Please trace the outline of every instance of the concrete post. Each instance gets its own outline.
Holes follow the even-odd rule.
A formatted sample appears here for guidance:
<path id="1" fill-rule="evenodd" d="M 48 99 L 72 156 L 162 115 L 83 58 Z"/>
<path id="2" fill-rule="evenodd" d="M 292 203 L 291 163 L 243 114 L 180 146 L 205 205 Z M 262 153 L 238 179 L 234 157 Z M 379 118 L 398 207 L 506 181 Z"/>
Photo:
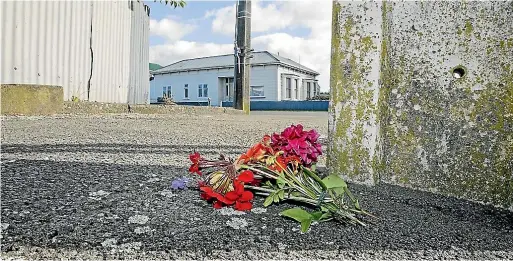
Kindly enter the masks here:
<path id="1" fill-rule="evenodd" d="M 513 209 L 513 18 L 513 3 L 509 1 L 446 1 L 360 2 L 334 1 L 332 51 L 328 167 L 331 172 L 340 174 L 352 181 L 369 184 L 387 182 L 497 205 Z"/>

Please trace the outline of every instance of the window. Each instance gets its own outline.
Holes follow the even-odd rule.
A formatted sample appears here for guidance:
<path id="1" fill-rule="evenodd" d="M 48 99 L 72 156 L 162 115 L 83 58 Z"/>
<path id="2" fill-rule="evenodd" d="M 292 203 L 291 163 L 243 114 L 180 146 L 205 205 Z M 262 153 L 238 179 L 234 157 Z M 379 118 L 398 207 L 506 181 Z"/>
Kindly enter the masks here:
<path id="1" fill-rule="evenodd" d="M 204 98 L 208 97 L 208 88 L 207 84 L 199 84 L 198 87 L 198 97 L 204 97 Z"/>
<path id="2" fill-rule="evenodd" d="M 290 99 L 291 97 L 291 78 L 286 78 L 286 98 Z"/>
<path id="3" fill-rule="evenodd" d="M 172 87 L 170 86 L 164 86 L 163 89 L 162 97 L 172 97 Z"/>
<path id="4" fill-rule="evenodd" d="M 264 86 L 251 86 L 250 89 L 250 96 L 253 97 L 265 97 L 264 92 Z"/>
<path id="5" fill-rule="evenodd" d="M 187 99 L 189 98 L 189 95 L 188 84 L 185 84 L 184 87 L 184 98 Z"/>
<path id="6" fill-rule="evenodd" d="M 298 79 L 295 79 L 295 98 L 298 99 L 299 99 L 299 90 Z"/>
<path id="7" fill-rule="evenodd" d="M 229 95 L 229 78 L 226 78 L 225 81 L 225 96 L 228 97 Z"/>
<path id="8" fill-rule="evenodd" d="M 310 99 L 311 97 L 311 83 L 309 82 L 307 82 L 307 99 Z"/>

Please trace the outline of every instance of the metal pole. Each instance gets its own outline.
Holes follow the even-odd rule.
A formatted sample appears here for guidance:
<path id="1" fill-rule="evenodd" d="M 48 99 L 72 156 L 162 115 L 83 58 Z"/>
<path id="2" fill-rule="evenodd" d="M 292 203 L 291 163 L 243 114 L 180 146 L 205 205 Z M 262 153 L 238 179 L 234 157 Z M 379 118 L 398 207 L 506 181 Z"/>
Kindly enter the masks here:
<path id="1" fill-rule="evenodd" d="M 249 94 L 250 82 L 250 59 L 252 58 L 251 53 L 253 51 L 250 46 L 251 36 L 251 0 L 240 0 L 237 2 L 236 13 L 235 44 L 234 48 L 235 54 L 234 83 L 235 87 L 234 104 L 235 109 L 243 110 L 248 115 L 250 111 L 250 98 Z"/>

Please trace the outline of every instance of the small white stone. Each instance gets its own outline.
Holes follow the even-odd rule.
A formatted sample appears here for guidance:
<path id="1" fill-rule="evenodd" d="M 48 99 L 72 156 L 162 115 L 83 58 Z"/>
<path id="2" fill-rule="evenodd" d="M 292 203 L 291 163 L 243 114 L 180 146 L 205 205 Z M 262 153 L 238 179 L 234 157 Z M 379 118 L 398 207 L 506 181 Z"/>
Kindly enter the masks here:
<path id="1" fill-rule="evenodd" d="M 282 251 L 286 249 L 287 247 L 287 245 L 282 243 L 278 243 L 277 245 L 279 250 L 283 250 Z"/>
<path id="2" fill-rule="evenodd" d="M 99 197 L 106 196 L 110 194 L 110 192 L 102 191 L 104 190 L 100 190 L 96 192 L 91 192 L 88 194 L 92 197 Z"/>
<path id="3" fill-rule="evenodd" d="M 149 226 L 144 226 L 146 227 L 139 227 L 135 228 L 135 231 L 133 231 L 137 234 L 142 234 L 150 232 L 151 230 Z"/>
<path id="4" fill-rule="evenodd" d="M 233 209 L 234 208 L 222 208 L 218 210 L 217 211 L 222 215 L 229 215 L 227 216 L 236 215 L 245 215 L 246 213 L 242 211 L 238 211 Z"/>
<path id="5" fill-rule="evenodd" d="M 232 228 L 236 229 L 240 229 L 246 227 L 248 224 L 246 220 L 241 218 L 233 218 L 225 223 Z"/>
<path id="6" fill-rule="evenodd" d="M 160 179 L 158 178 L 149 178 L 151 179 L 147 180 L 148 183 L 160 181 Z"/>
<path id="7" fill-rule="evenodd" d="M 280 233 L 284 233 L 284 229 L 282 228 L 275 228 L 275 232 Z"/>
<path id="8" fill-rule="evenodd" d="M 161 191 L 160 195 L 161 195 L 165 197 L 171 198 L 175 196 L 173 192 L 169 190 L 164 190 L 162 191 Z"/>
<path id="9" fill-rule="evenodd" d="M 128 221 L 130 223 L 140 224 L 142 225 L 147 223 L 149 219 L 149 217 L 148 216 L 140 215 L 133 215 L 135 216 L 131 216 Z"/>
<path id="10" fill-rule="evenodd" d="M 116 246 L 117 242 L 117 239 L 113 238 L 108 238 L 110 239 L 107 239 L 101 243 L 103 247 L 112 247 Z"/>
<path id="11" fill-rule="evenodd" d="M 9 226 L 9 224 L 7 223 L 1 223 L 1 225 L 0 226 L 2 231 L 8 228 Z"/>
<path id="12" fill-rule="evenodd" d="M 421 109 L 421 106 L 416 104 L 416 106 L 415 104 L 413 108 L 415 108 L 413 109 L 417 111 Z"/>
<path id="13" fill-rule="evenodd" d="M 258 207 L 257 208 L 253 208 L 251 211 L 252 213 L 259 214 L 266 213 L 267 209 L 266 208 L 262 208 Z"/>

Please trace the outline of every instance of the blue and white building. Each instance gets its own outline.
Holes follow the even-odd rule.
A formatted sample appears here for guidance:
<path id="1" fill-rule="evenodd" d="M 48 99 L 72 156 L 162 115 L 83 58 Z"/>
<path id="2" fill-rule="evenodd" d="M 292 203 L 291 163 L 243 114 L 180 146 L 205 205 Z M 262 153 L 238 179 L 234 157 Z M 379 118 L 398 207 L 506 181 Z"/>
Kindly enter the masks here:
<path id="1" fill-rule="evenodd" d="M 208 102 L 209 98 L 212 106 L 220 106 L 223 101 L 233 101 L 234 93 L 234 54 L 223 55 L 182 60 L 151 72 L 155 77 L 150 83 L 150 103 L 160 102 L 163 97 L 172 97 L 173 101 L 179 103 L 204 104 Z M 294 61 L 266 51 L 254 52 L 251 60 L 250 83 L 250 95 L 252 101 L 306 100 L 318 94 L 320 90 L 317 78 L 319 73 Z"/>

